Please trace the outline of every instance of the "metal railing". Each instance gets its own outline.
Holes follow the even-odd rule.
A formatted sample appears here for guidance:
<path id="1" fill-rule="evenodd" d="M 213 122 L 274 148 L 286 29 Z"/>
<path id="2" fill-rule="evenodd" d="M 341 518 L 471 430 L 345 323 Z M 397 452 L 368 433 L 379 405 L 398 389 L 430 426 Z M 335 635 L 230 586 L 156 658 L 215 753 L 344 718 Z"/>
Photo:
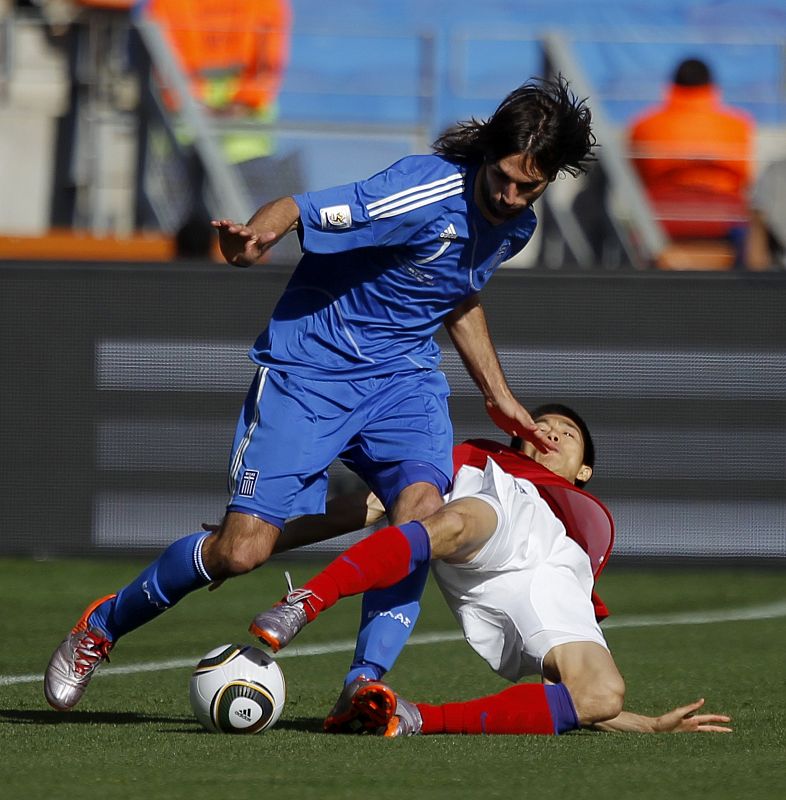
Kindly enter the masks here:
<path id="1" fill-rule="evenodd" d="M 606 100 L 630 97 L 630 85 L 591 80 L 583 54 L 588 41 L 635 42 L 631 32 L 546 34 L 537 41 L 531 29 L 437 30 L 416 33 L 374 32 L 367 34 L 310 30 L 302 26 L 293 32 L 293 59 L 281 93 L 282 116 L 270 129 L 281 142 L 307 151 L 305 188 L 317 188 L 353 178 L 331 154 L 331 144 L 357 145 L 354 161 L 359 171 L 379 158 L 378 168 L 406 152 L 425 149 L 449 120 L 487 114 L 513 84 L 539 72 L 560 71 L 568 77 L 576 94 L 590 97 L 596 134 L 601 143 L 597 179 L 604 182 L 603 236 L 599 251 L 596 232 L 574 205 L 575 195 L 556 185 L 544 196 L 544 249 L 547 266 L 569 265 L 642 268 L 651 264 L 666 238 L 619 143 L 619 124 L 606 111 Z M 61 213 L 55 221 L 101 231 L 113 223 L 104 213 L 103 174 L 112 167 L 113 125 L 137 148 L 134 224 L 173 231 L 195 197 L 206 214 L 247 218 L 258 204 L 223 155 L 219 142 L 226 128 L 259 127 L 257 122 L 228 122 L 211 116 L 191 95 L 188 81 L 155 23 L 122 13 L 83 13 L 73 25 L 71 63 L 71 111 L 59 127 L 61 143 L 55 182 Z M 333 79 L 326 69 L 312 80 L 317 63 L 336 65 L 350 75 L 355 67 L 347 55 L 373 54 L 391 68 L 377 80 L 367 68 L 357 80 L 344 83 Z M 0 18 L 0 88 L 8 81 L 13 47 L 10 22 Z M 500 46 L 524 54 L 516 63 L 522 74 L 513 74 L 508 60 L 499 56 L 486 70 L 486 55 Z M 117 101 L 117 83 L 133 84 L 139 102 Z M 160 101 L 161 85 L 180 98 L 176 115 Z M 751 46 L 756 41 L 741 36 L 723 43 L 729 47 Z M 774 34 L 760 39 L 776 53 L 780 39 Z M 688 34 L 677 42 L 682 46 L 707 44 Z M 786 106 L 782 85 L 772 102 Z M 109 133 L 95 134 L 102 124 Z M 652 78 L 649 92 L 660 82 Z"/>
<path id="2" fill-rule="evenodd" d="M 668 238 L 657 221 L 640 181 L 630 162 L 616 145 L 616 133 L 603 112 L 603 104 L 595 104 L 592 110 L 593 129 L 596 139 L 604 145 L 597 149 L 598 166 L 603 170 L 609 189 L 606 193 L 611 206 L 607 208 L 608 219 L 619 240 L 627 261 L 633 266 L 641 268 L 652 264 L 668 243 Z M 574 92 L 580 97 L 596 97 L 597 93 L 577 64 L 567 40 L 559 34 L 550 33 L 542 39 L 547 74 L 561 73 L 570 79 Z M 562 234 L 572 245 L 576 259 L 583 264 L 593 263 L 595 256 L 584 232 L 581 221 L 570 207 L 563 207 L 554 216 L 559 222 Z"/>

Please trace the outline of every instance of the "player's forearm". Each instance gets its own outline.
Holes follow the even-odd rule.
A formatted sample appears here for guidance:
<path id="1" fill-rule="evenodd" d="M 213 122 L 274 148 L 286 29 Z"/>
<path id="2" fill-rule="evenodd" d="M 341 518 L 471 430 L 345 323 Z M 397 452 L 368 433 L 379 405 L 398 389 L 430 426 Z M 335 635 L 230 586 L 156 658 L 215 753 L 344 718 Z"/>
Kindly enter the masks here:
<path id="1" fill-rule="evenodd" d="M 731 733 L 733 729 L 728 726 L 732 719 L 726 714 L 708 713 L 699 713 L 703 708 L 705 700 L 701 698 L 688 704 L 674 708 L 656 717 L 651 717 L 623 711 L 618 717 L 590 726 L 597 730 L 619 732 L 658 733 Z"/>
<path id="2" fill-rule="evenodd" d="M 489 332 L 484 311 L 476 295 L 475 295 L 451 313 L 445 320 L 446 329 L 469 374 L 487 400 L 496 401 L 503 397 L 512 396 Z"/>
<path id="3" fill-rule="evenodd" d="M 262 206 L 245 225 L 230 219 L 217 219 L 212 221 L 212 226 L 218 230 L 220 250 L 226 261 L 234 266 L 246 268 L 261 262 L 267 251 L 287 233 L 296 229 L 300 219 L 299 208 L 292 197 L 284 197 Z"/>
<path id="4" fill-rule="evenodd" d="M 589 727 L 595 730 L 609 732 L 654 733 L 659 732 L 657 728 L 657 718 L 642 715 L 626 711 L 622 711 L 618 716 L 610 720 L 595 723 Z"/>
<path id="5" fill-rule="evenodd" d="M 246 224 L 258 234 L 274 233 L 276 237 L 269 246 L 273 244 L 289 232 L 296 230 L 300 217 L 300 211 L 298 205 L 292 197 L 283 197 L 261 206 Z"/>

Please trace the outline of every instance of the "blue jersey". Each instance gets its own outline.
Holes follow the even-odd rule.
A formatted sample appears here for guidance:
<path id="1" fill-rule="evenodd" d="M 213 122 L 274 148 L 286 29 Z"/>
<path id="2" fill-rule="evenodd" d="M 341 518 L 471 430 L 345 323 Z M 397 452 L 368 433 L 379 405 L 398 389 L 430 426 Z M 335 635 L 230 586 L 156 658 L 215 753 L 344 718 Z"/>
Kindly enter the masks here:
<path id="1" fill-rule="evenodd" d="M 436 155 L 408 156 L 367 180 L 294 197 L 300 209 L 303 255 L 268 324 L 249 353 L 254 362 L 310 379 L 365 378 L 439 366 L 440 350 L 433 337 L 446 315 L 482 288 L 501 263 L 519 251 L 529 241 L 537 222 L 531 209 L 497 226 L 486 221 L 472 198 L 477 168 Z"/>

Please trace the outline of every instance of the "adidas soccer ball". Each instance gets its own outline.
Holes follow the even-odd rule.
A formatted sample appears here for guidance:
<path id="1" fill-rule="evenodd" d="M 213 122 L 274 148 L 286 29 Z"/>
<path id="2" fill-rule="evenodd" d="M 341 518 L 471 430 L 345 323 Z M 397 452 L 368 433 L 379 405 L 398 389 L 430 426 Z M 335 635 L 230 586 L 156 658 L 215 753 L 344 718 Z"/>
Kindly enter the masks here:
<path id="1" fill-rule="evenodd" d="M 190 686 L 190 702 L 197 720 L 210 732 L 248 734 L 257 733 L 273 726 L 282 712 L 286 697 L 286 686 L 284 676 L 278 664 L 262 651 L 252 646 L 226 644 L 211 650 L 198 663 L 191 677 Z"/>

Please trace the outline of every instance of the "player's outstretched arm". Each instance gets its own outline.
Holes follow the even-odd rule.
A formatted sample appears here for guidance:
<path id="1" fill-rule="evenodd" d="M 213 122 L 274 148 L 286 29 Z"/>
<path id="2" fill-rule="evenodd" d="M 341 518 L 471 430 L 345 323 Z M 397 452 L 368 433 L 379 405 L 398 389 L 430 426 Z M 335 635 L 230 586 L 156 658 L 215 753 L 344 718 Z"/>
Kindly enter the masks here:
<path id="1" fill-rule="evenodd" d="M 594 724 L 592 728 L 603 731 L 616 732 L 664 733 L 729 733 L 733 730 L 725 724 L 731 722 L 730 716 L 717 714 L 695 714 L 705 703 L 703 698 L 689 704 L 673 709 L 657 717 L 652 717 L 624 711 L 614 719 Z"/>
<path id="2" fill-rule="evenodd" d="M 227 262 L 235 266 L 246 267 L 256 264 L 270 248 L 286 234 L 296 229 L 300 218 L 299 208 L 292 197 L 284 197 L 273 201 L 261 207 L 245 225 L 229 219 L 212 220 L 211 225 L 218 230 L 220 250 Z"/>
<path id="3" fill-rule="evenodd" d="M 447 316 L 444 322 L 446 329 L 468 372 L 484 396 L 488 413 L 494 423 L 509 435 L 523 438 L 531 442 L 540 452 L 549 452 L 555 448 L 543 431 L 536 425 L 527 411 L 516 399 L 509 387 L 490 336 L 484 312 L 477 295 L 473 295 Z"/>

